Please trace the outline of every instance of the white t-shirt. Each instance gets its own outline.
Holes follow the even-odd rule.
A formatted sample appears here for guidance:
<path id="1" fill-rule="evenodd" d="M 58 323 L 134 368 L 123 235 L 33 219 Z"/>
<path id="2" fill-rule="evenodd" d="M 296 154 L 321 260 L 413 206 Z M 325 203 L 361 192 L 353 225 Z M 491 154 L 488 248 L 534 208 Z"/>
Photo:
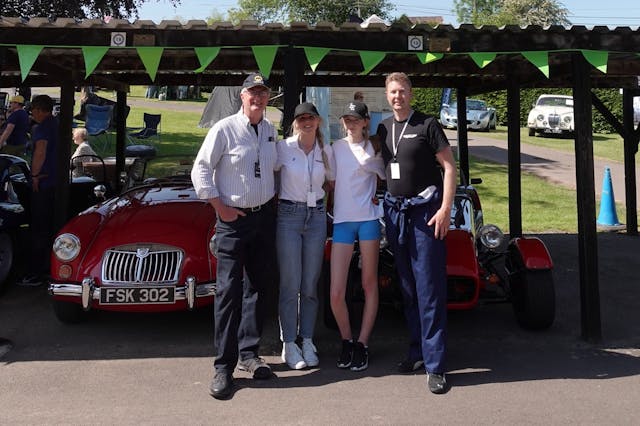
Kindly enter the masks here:
<path id="1" fill-rule="evenodd" d="M 350 143 L 345 139 L 339 139 L 332 144 L 335 161 L 336 178 L 334 200 L 334 223 L 364 221 L 376 219 L 382 216 L 382 209 L 371 201 L 375 195 L 377 181 L 376 175 L 383 179 L 385 178 L 383 161 L 380 155 L 376 155 L 371 143 L 363 141 L 359 143 Z"/>
<path id="2" fill-rule="evenodd" d="M 277 158 L 276 170 L 281 169 L 279 199 L 307 203 L 307 193 L 313 192 L 316 200 L 324 199 L 325 191 L 321 188 L 326 180 L 335 180 L 335 174 L 332 169 L 334 163 L 332 146 L 324 144 L 324 149 L 328 162 L 329 167 L 325 167 L 320 146 L 316 143 L 313 150 L 307 155 L 299 146 L 297 135 L 277 142 Z"/>

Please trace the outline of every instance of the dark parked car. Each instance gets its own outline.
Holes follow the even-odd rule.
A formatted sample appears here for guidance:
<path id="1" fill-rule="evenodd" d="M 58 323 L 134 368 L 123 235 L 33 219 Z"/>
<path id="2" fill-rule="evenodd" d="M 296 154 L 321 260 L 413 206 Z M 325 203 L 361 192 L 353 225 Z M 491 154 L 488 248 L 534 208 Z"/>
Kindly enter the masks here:
<path id="1" fill-rule="evenodd" d="M 23 235 L 28 225 L 30 188 L 31 184 L 29 166 L 23 159 L 10 155 L 0 154 L 0 294 L 6 289 L 6 285 L 14 267 L 18 242 L 24 241 Z"/>

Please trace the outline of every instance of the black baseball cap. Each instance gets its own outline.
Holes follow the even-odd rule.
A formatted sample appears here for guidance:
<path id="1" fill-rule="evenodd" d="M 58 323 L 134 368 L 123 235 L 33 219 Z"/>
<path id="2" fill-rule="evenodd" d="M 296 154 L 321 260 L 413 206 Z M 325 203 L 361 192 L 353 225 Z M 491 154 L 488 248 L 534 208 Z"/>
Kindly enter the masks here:
<path id="1" fill-rule="evenodd" d="M 343 113 L 341 117 L 350 116 L 356 117 L 361 119 L 365 119 L 369 118 L 368 107 L 364 103 L 357 101 L 353 101 L 346 105 Z"/>
<path id="2" fill-rule="evenodd" d="M 262 86 L 268 88 L 269 88 L 267 81 L 264 78 L 260 73 L 252 73 L 245 79 L 243 84 L 242 87 L 245 88 L 251 88 L 257 86 Z"/>
<path id="3" fill-rule="evenodd" d="M 302 115 L 307 114 L 315 116 L 319 116 L 317 109 L 313 103 L 309 102 L 305 102 L 296 106 L 294 113 L 294 119 Z"/>

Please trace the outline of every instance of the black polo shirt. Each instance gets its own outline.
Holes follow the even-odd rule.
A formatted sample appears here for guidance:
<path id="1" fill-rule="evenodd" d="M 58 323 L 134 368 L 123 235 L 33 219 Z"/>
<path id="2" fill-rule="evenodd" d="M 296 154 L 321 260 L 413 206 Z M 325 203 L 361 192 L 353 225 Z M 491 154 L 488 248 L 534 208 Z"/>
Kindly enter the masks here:
<path id="1" fill-rule="evenodd" d="M 377 134 L 380 138 L 383 158 L 385 166 L 387 189 L 394 196 L 414 197 L 430 185 L 442 188 L 442 173 L 436 158 L 436 153 L 449 146 L 449 142 L 440 125 L 435 118 L 416 111 L 414 111 L 408 121 L 397 122 L 393 116 L 384 120 L 378 125 Z M 397 160 L 400 170 L 400 179 L 392 179 L 390 163 Z M 393 130 L 391 126 L 395 126 L 395 141 L 392 141 Z M 394 143 L 397 147 L 396 157 L 394 160 Z M 402 131 L 406 123 L 406 128 Z"/>

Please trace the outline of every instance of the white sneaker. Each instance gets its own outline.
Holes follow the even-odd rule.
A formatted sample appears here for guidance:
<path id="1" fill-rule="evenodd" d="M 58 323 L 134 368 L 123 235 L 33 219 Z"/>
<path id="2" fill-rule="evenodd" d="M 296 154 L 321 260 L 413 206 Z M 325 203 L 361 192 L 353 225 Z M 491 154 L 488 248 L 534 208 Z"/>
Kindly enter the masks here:
<path id="1" fill-rule="evenodd" d="M 281 356 L 283 361 L 287 363 L 290 368 L 296 370 L 304 369 L 308 365 L 303 358 L 302 353 L 298 345 L 294 342 L 285 342 L 283 345 L 282 355 Z"/>
<path id="2" fill-rule="evenodd" d="M 308 367 L 315 367 L 319 365 L 319 360 L 317 354 L 317 350 L 315 346 L 310 338 L 303 338 L 302 343 L 302 355 Z"/>

